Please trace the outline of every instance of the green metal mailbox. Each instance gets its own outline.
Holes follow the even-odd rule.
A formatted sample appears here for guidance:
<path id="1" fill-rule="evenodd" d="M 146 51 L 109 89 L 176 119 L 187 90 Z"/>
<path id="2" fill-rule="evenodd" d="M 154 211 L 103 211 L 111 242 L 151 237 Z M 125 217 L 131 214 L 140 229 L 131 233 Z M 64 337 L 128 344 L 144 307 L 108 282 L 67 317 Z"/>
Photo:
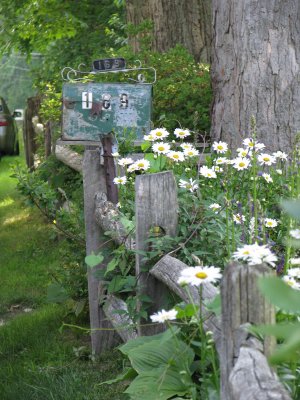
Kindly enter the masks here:
<path id="1" fill-rule="evenodd" d="M 63 112 L 62 139 L 69 141 L 100 141 L 101 137 L 105 136 L 112 132 L 118 135 L 126 135 L 126 131 L 134 131 L 138 141 L 143 139 L 143 136 L 149 132 L 151 128 L 152 96 L 152 84 L 110 83 L 84 83 L 66 83 L 63 87 Z"/>

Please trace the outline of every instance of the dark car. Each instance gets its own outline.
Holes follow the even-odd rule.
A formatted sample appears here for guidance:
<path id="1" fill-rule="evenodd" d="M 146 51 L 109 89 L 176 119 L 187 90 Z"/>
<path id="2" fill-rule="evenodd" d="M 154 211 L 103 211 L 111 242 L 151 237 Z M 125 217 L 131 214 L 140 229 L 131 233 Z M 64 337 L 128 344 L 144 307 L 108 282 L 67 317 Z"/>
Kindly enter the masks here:
<path id="1" fill-rule="evenodd" d="M 12 115 L 9 110 L 7 105 L 4 99 L 0 96 L 0 155 L 19 155 L 19 150 L 18 131 L 16 123 Z"/>

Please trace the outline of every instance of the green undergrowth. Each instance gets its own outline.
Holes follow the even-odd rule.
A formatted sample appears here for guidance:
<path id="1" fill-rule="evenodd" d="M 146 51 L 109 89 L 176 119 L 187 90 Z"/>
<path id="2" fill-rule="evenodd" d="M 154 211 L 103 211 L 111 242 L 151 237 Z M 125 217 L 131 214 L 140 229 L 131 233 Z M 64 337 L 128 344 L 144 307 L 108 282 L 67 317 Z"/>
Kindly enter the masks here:
<path id="1" fill-rule="evenodd" d="M 24 163 L 23 157 L 3 157 L 0 162 L 0 396 L 1 400 L 122 400 L 127 398 L 122 393 L 125 387 L 120 384 L 112 386 L 97 386 L 101 382 L 114 378 L 122 369 L 123 359 L 117 350 L 108 353 L 96 361 L 91 362 L 89 336 L 65 329 L 61 333 L 60 328 L 64 322 L 83 324 L 70 318 L 64 305 L 47 304 L 46 299 L 47 286 L 51 281 L 50 271 L 54 268 L 59 268 L 65 243 L 54 234 L 53 227 L 44 220 L 38 210 L 24 204 L 24 200 L 15 189 L 16 181 L 10 177 L 10 165 L 16 162 Z"/>

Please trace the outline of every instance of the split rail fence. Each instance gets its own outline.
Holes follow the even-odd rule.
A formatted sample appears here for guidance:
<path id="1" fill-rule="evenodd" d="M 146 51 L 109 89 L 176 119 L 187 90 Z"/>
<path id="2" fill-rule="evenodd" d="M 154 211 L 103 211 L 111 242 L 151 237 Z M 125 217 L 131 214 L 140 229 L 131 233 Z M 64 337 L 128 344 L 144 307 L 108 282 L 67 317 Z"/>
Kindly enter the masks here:
<path id="1" fill-rule="evenodd" d="M 204 330 L 213 332 L 216 350 L 220 359 L 221 381 L 221 400 L 286 400 L 291 398 L 279 380 L 274 370 L 268 365 L 267 358 L 274 346 L 273 338 L 267 338 L 262 342 L 250 334 L 248 328 L 250 324 L 269 324 L 275 322 L 275 309 L 265 299 L 258 289 L 257 282 L 259 277 L 274 273 L 267 265 L 248 266 L 237 263 L 233 263 L 226 266 L 220 288 L 222 307 L 221 317 L 218 317 L 206 309 L 204 303 L 214 298 L 220 289 L 210 284 L 203 285 L 202 304 L 204 316 Z M 87 254 L 98 253 L 101 244 L 101 231 L 115 231 L 114 240 L 119 243 L 124 243 L 126 247 L 136 249 L 136 274 L 139 284 L 139 290 L 151 297 L 156 311 L 161 308 L 167 290 L 172 291 L 186 302 L 190 302 L 186 292 L 177 282 L 181 272 L 188 265 L 167 254 L 155 264 L 149 272 L 145 272 L 143 266 L 144 262 L 139 250 L 147 250 L 149 246 L 149 232 L 154 227 L 160 227 L 164 233 L 171 236 L 176 234 L 178 216 L 177 187 L 174 176 L 170 171 L 153 174 L 140 175 L 136 177 L 135 190 L 135 206 L 136 228 L 134 237 L 128 237 L 118 219 L 118 208 L 107 199 L 107 192 L 104 166 L 99 162 L 99 150 L 86 148 L 83 162 L 83 171 Z M 121 340 L 125 342 L 142 334 L 152 334 L 156 332 L 142 326 L 137 329 L 130 319 L 122 314 L 118 314 L 115 310 L 126 309 L 126 302 L 113 295 L 109 295 L 103 306 L 100 301 L 104 294 L 104 286 L 94 273 L 99 269 L 106 267 L 103 263 L 88 271 L 88 280 L 92 348 L 95 355 L 114 346 Z M 194 302 L 200 304 L 199 291 L 193 286 L 191 292 Z"/>

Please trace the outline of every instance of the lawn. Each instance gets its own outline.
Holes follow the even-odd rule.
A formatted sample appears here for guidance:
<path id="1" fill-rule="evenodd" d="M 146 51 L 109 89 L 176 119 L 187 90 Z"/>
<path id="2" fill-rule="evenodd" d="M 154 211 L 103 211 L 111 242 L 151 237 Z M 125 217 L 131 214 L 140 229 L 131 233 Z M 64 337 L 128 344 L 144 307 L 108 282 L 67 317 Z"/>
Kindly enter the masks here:
<path id="1" fill-rule="evenodd" d="M 52 226 L 48 224 L 37 210 L 26 205 L 16 189 L 16 181 L 10 177 L 10 165 L 16 162 L 24 163 L 24 157 L 20 157 L 3 157 L 0 163 L 0 241 L 1 245 L 0 264 L 0 384 L 1 400 L 87 400 L 126 399 L 125 395 L 121 394 L 125 387 L 116 385 L 112 386 L 97 386 L 100 382 L 114 378 L 122 369 L 123 360 L 118 351 L 104 355 L 96 362 L 89 360 L 90 344 L 88 334 L 80 334 L 79 331 L 59 330 L 63 322 L 71 322 L 64 305 L 50 304 L 46 302 L 47 285 L 52 281 L 48 271 L 53 268 L 59 268 L 64 241 L 55 239 Z"/>

